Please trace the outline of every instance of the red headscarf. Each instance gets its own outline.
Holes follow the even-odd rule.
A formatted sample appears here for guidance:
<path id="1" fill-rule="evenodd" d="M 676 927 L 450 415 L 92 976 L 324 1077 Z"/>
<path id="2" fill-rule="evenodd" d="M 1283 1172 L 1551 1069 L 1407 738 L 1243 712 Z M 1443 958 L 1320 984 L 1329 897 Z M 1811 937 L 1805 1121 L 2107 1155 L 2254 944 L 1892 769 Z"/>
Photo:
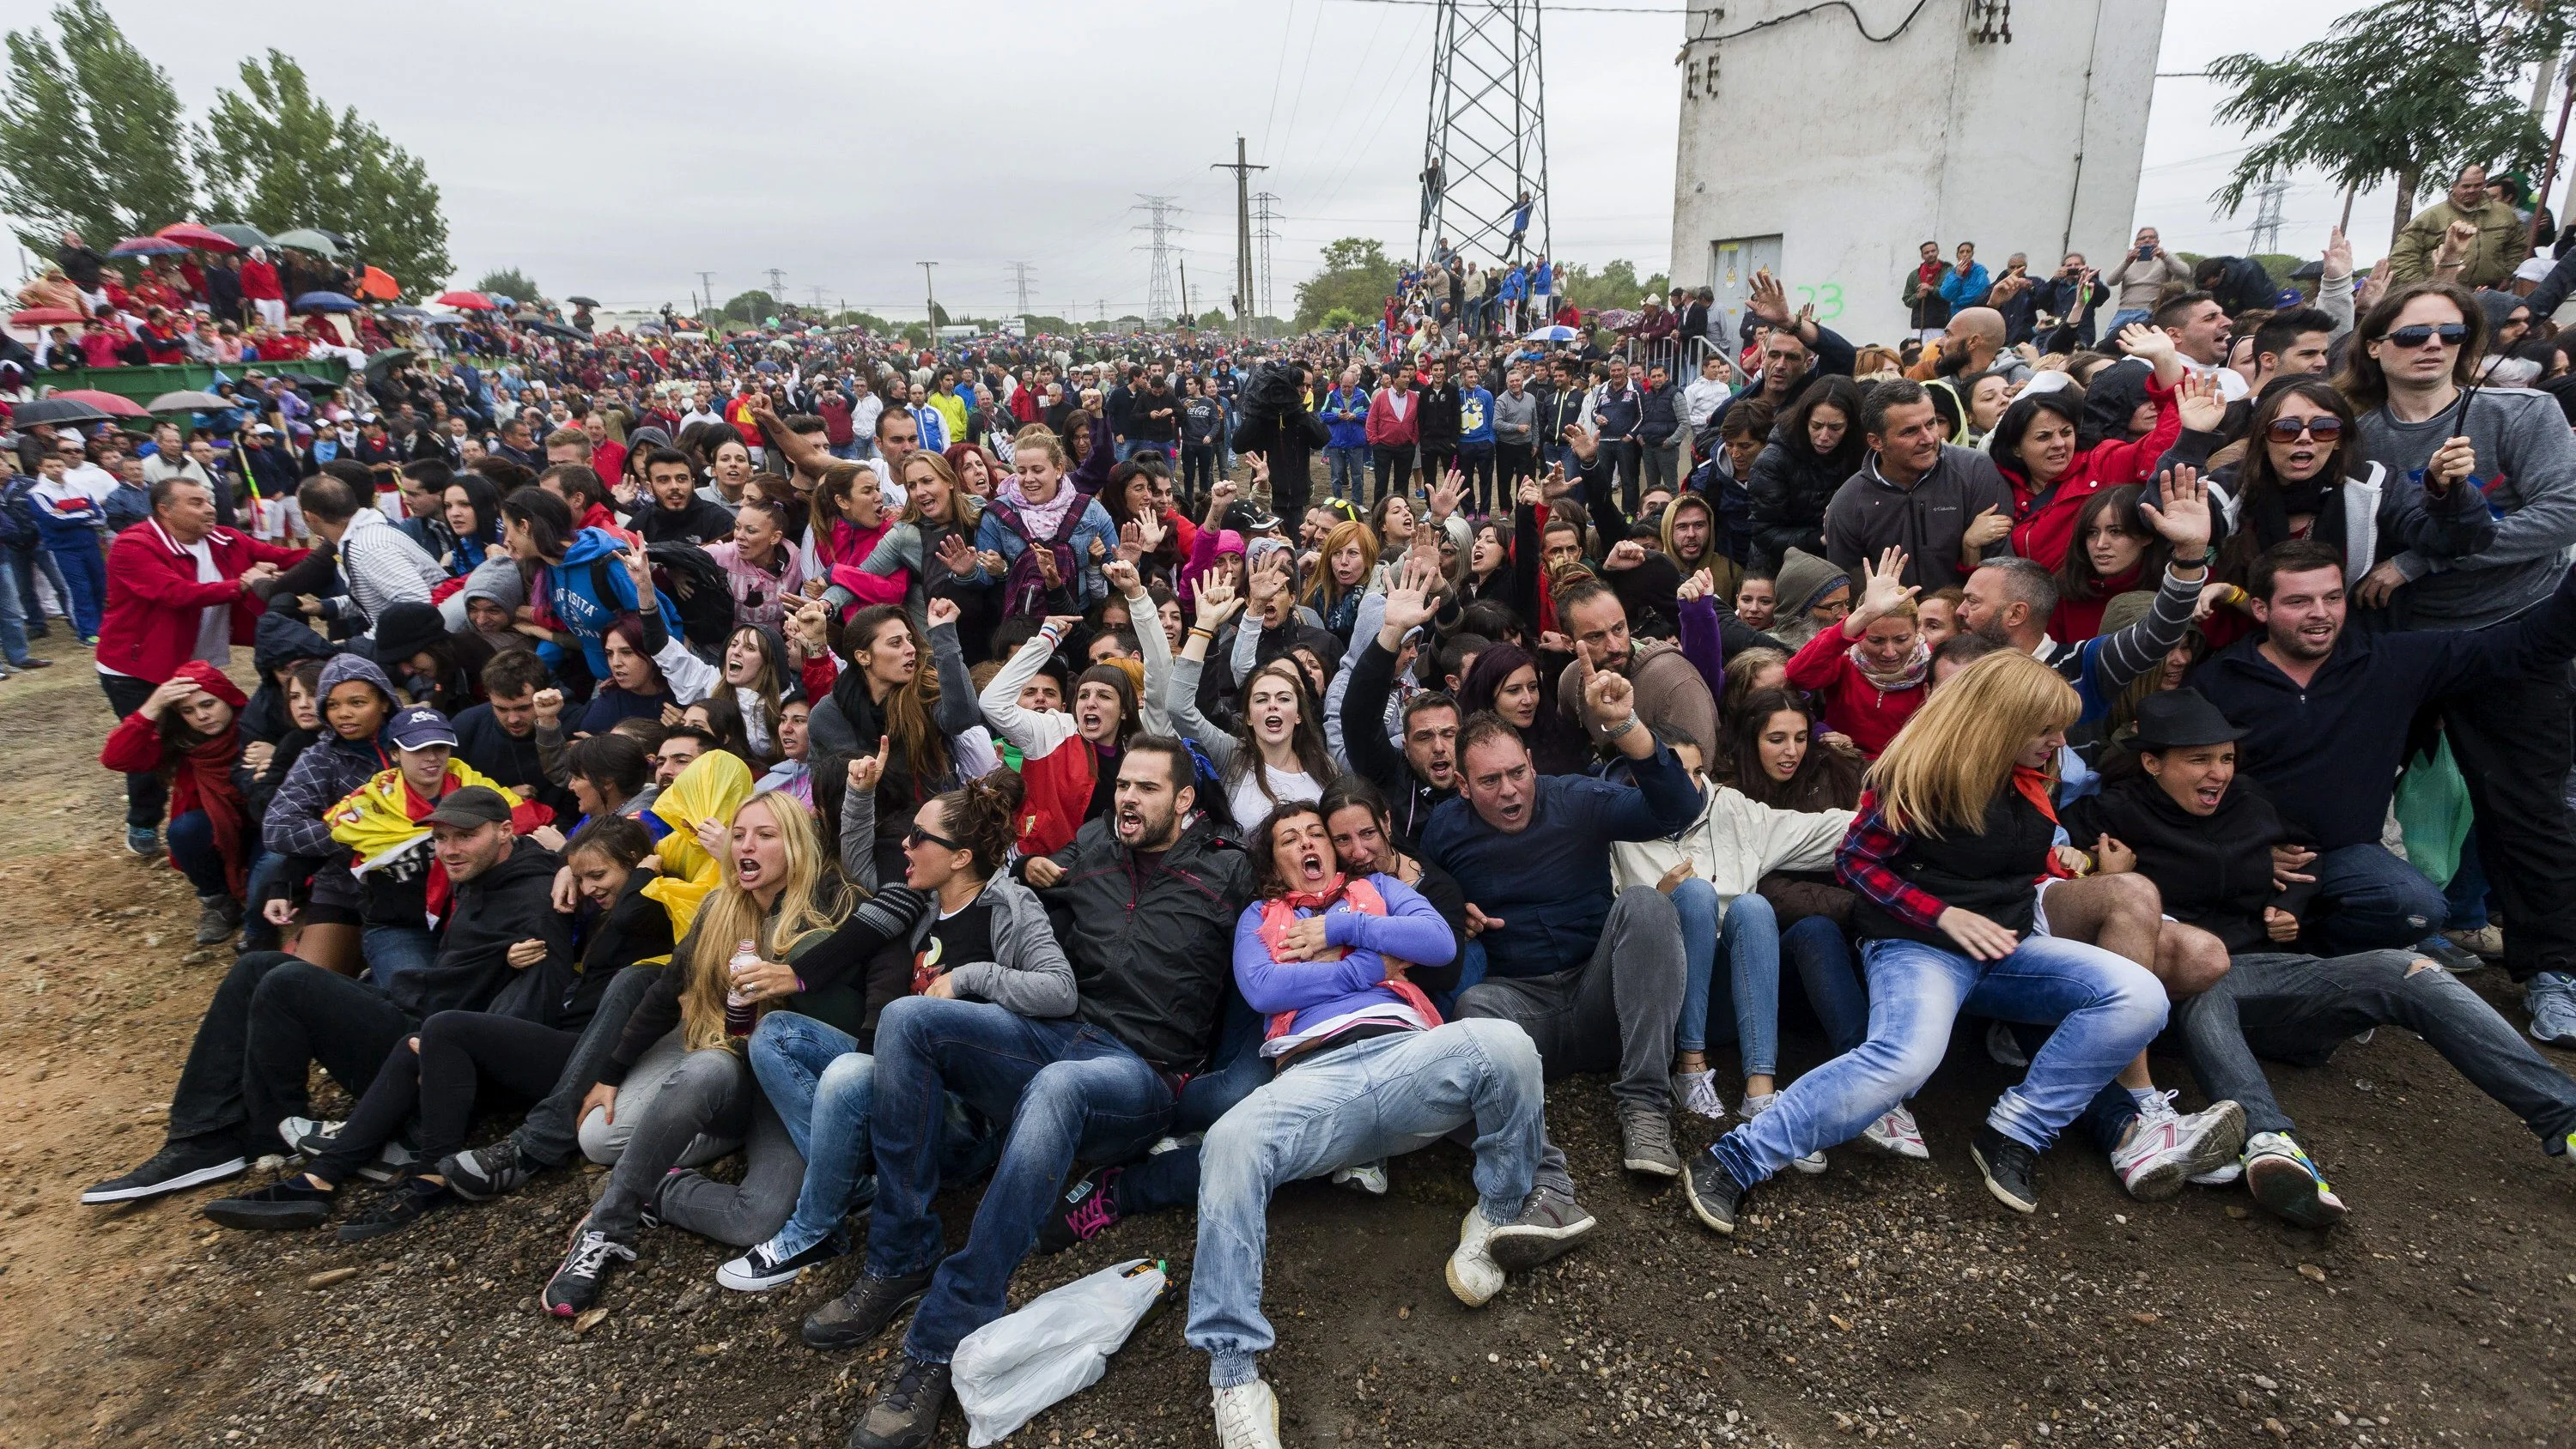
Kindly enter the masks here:
<path id="1" fill-rule="evenodd" d="M 220 733 L 179 750 L 173 769 L 193 787 L 196 807 L 206 813 L 218 851 L 225 863 L 228 885 L 235 897 L 246 895 L 248 857 L 243 838 L 249 817 L 246 801 L 233 776 L 242 754 L 238 716 L 247 701 L 239 687 L 211 663 L 191 661 L 181 666 L 174 677 L 185 678 L 232 708 L 235 717 Z"/>

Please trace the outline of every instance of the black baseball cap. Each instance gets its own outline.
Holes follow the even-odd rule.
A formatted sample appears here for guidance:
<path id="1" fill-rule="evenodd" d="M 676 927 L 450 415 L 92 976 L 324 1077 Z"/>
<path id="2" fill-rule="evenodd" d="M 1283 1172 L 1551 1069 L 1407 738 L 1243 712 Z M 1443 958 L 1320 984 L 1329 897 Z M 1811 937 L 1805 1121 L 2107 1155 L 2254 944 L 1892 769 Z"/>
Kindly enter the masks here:
<path id="1" fill-rule="evenodd" d="M 483 786 L 467 786 L 451 792 L 425 817 L 423 823 L 429 825 L 446 825 L 469 829 L 512 820 L 510 805 L 497 790 Z"/>

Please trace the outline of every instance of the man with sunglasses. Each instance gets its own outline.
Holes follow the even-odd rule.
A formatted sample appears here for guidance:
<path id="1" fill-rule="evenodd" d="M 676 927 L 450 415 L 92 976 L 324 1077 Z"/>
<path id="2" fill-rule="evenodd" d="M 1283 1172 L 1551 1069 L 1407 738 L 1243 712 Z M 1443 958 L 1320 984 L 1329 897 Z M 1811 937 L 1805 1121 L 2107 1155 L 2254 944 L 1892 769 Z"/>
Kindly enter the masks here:
<path id="1" fill-rule="evenodd" d="M 2466 290 L 2446 282 L 2420 282 L 2394 289 L 2361 320 L 2345 389 L 2359 414 L 2358 453 L 2401 479 L 2420 480 L 2437 451 L 2465 439 L 2475 456 L 2465 483 L 2477 489 L 2496 524 L 2493 539 L 2464 557 L 2437 562 L 2409 549 L 2371 570 L 2353 592 L 2363 605 L 2390 604 L 2407 628 L 2470 631 L 2528 615 L 2559 588 L 2568 547 L 2576 542 L 2576 442 L 2552 397 L 2523 389 L 2471 389 L 2486 338 L 2485 314 Z M 2503 961 L 2514 980 L 2526 983 L 2534 1036 L 2576 1044 L 2576 818 L 2566 802 L 2576 704 L 2563 658 L 2444 698 L 2445 735 L 2472 796 L 2479 863 L 2493 886 L 2508 925 Z M 2461 883 L 2459 904 L 2474 909 L 2473 881 Z"/>

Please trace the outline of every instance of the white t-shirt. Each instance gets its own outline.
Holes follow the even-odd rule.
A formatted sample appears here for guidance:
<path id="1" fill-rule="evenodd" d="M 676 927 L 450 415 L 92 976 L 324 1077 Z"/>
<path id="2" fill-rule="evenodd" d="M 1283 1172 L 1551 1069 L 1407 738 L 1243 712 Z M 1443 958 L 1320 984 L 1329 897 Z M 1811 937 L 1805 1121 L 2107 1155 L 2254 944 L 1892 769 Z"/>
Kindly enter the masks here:
<path id="1" fill-rule="evenodd" d="M 201 611 L 197 642 L 191 658 L 221 667 L 229 663 L 231 604 L 227 603 L 205 606 Z M 213 560 L 210 545 L 205 539 L 201 539 L 193 545 L 183 545 L 184 550 L 196 561 L 196 580 L 201 583 L 221 583 L 224 577 Z"/>
<path id="2" fill-rule="evenodd" d="M 1228 789 L 1228 804 L 1240 829 L 1249 831 L 1271 812 L 1277 803 L 1316 801 L 1322 796 L 1322 784 L 1304 772 L 1285 772 L 1265 764 L 1261 767 L 1269 785 L 1269 793 L 1265 794 L 1255 776 L 1249 770 Z"/>
<path id="3" fill-rule="evenodd" d="M 2251 393 L 2251 387 L 2241 373 L 2222 364 L 2203 364 L 2184 357 L 2183 362 L 2187 371 L 2195 375 L 2213 375 L 2218 379 L 2221 402 L 2230 403 L 2245 398 Z"/>

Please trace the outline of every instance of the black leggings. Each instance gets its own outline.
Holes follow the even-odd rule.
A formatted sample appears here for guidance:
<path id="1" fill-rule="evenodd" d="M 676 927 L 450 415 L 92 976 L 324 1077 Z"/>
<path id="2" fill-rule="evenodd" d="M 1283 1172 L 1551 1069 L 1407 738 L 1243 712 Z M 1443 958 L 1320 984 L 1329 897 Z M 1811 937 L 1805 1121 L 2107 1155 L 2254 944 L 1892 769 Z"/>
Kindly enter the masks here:
<path id="1" fill-rule="evenodd" d="M 520 1101 L 535 1101 L 552 1089 L 580 1034 L 491 1013 L 447 1010 L 428 1018 L 416 1035 L 417 1053 L 396 1046 L 337 1136 L 335 1147 L 313 1164 L 316 1177 L 344 1186 L 417 1111 L 421 1125 L 416 1155 L 426 1165 L 461 1149 L 479 1089 L 486 1082 Z"/>

